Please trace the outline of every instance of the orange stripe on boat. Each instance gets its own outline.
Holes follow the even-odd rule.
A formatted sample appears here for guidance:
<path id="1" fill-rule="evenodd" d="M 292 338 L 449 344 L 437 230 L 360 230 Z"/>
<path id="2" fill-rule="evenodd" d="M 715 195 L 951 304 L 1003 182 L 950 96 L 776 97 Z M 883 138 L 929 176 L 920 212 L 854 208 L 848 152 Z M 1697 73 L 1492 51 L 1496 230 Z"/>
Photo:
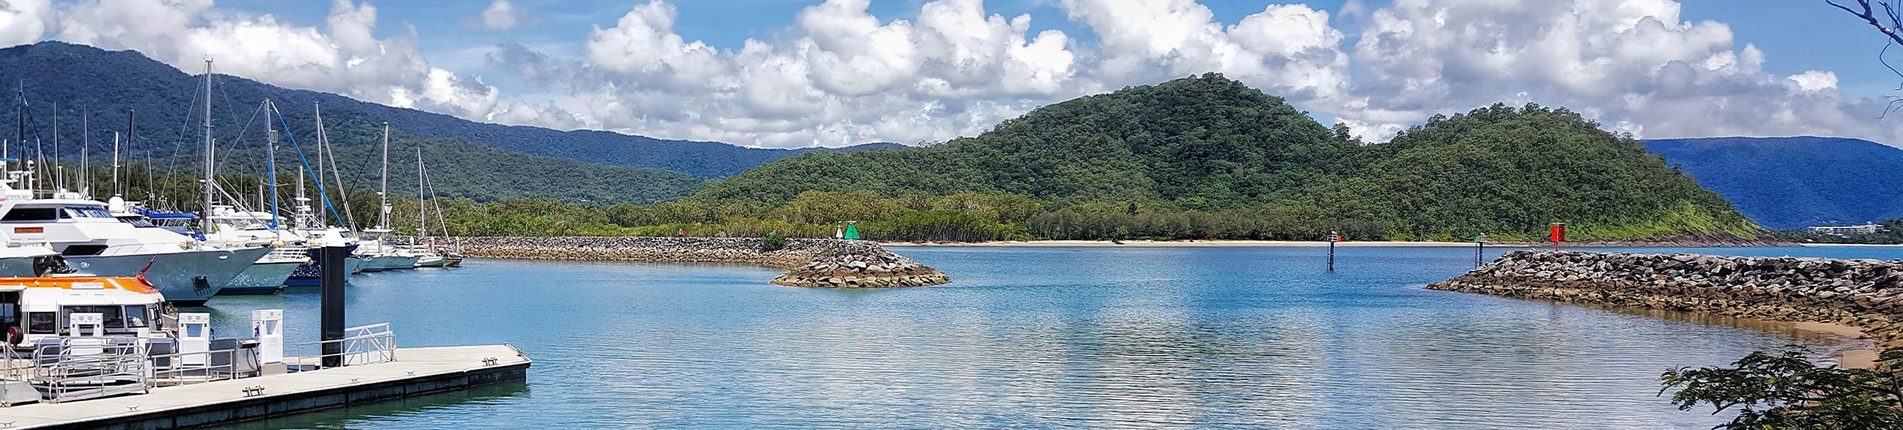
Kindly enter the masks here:
<path id="1" fill-rule="evenodd" d="M 73 289 L 82 284 L 97 284 L 103 289 L 119 289 L 142 294 L 153 294 L 158 293 L 155 287 L 135 277 L 88 277 L 0 277 L 0 285 L 22 285 L 28 288 L 50 288 Z"/>

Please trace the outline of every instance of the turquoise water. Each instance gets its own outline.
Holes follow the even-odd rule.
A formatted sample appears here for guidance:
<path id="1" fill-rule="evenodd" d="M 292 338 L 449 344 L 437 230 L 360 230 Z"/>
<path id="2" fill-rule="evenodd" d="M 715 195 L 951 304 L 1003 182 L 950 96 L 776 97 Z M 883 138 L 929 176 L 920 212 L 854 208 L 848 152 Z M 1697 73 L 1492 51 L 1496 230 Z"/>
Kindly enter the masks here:
<path id="1" fill-rule="evenodd" d="M 348 292 L 351 323 L 391 322 L 403 347 L 511 342 L 535 359 L 528 382 L 249 424 L 253 427 L 420 429 L 460 428 L 741 427 L 1067 427 L 1502 428 L 1706 428 L 1722 420 L 1703 411 L 1680 412 L 1657 396 L 1657 376 L 1669 367 L 1723 364 L 1754 350 L 1795 342 L 1832 343 L 1834 338 L 1728 319 L 1586 308 L 1421 289 L 1424 284 L 1460 274 L 1472 266 L 1471 249 L 1342 248 L 1336 272 L 1326 272 L 1324 248 L 901 248 L 899 252 L 948 272 L 955 282 L 946 286 L 874 291 L 800 289 L 766 284 L 778 272 L 756 267 L 472 260 L 467 268 L 370 274 L 354 277 Z M 269 297 L 222 297 L 211 303 L 220 333 L 242 335 L 250 308 L 285 308 L 290 343 L 315 341 L 317 293 L 309 288 Z M 1705 253 L 1903 258 L 1899 248 L 1694 249 Z"/>

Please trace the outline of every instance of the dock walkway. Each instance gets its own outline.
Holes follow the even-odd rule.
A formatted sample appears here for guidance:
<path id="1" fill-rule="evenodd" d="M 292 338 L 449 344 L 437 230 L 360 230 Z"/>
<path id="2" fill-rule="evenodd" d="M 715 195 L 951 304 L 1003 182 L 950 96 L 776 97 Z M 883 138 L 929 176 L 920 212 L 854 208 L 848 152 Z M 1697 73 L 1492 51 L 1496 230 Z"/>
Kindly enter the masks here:
<path id="1" fill-rule="evenodd" d="M 0 408 L 0 429 L 112 428 L 139 429 L 196 427 L 225 424 L 462 389 L 491 383 L 523 381 L 533 360 L 509 345 L 396 348 L 396 361 L 292 373 L 269 374 L 258 377 L 151 389 L 151 393 L 53 404 L 31 404 Z M 253 394 L 258 386 L 263 388 L 262 394 Z"/>

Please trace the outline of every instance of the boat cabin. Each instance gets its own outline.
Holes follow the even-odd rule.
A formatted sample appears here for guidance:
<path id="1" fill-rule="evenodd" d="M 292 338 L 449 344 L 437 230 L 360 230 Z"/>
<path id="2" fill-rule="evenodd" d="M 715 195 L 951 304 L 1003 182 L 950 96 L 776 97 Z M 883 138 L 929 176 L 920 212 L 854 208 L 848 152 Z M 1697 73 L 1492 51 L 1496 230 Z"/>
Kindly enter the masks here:
<path id="1" fill-rule="evenodd" d="M 165 315 L 163 296 L 159 291 L 139 278 L 125 277 L 55 276 L 51 277 L 0 277 L 0 327 L 4 327 L 5 343 L 17 348 L 33 345 L 41 339 L 64 336 L 89 336 L 96 332 L 109 336 L 153 337 L 163 329 L 160 319 Z M 97 314 L 101 316 L 100 327 L 86 327 L 73 321 L 73 314 Z"/>

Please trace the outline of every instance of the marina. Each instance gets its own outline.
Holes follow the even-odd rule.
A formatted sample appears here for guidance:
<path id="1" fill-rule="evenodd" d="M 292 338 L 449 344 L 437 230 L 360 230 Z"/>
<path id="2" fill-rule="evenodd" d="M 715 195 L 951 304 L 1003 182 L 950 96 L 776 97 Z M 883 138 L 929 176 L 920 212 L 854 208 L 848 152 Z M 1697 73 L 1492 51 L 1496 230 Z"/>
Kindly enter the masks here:
<path id="1" fill-rule="evenodd" d="M 358 230 L 346 209 L 342 218 L 325 190 L 324 166 L 336 171 L 336 159 L 325 156 L 313 169 L 294 137 L 288 139 L 299 163 L 291 205 L 281 205 L 277 165 L 282 114 L 269 98 L 262 101 L 254 119 L 262 118 L 266 183 L 260 183 L 255 198 L 243 199 L 215 176 L 218 155 L 211 118 L 212 62 L 205 62 L 202 201 L 196 208 L 127 199 L 120 173 L 119 136 L 115 133 L 108 186 L 89 183 L 89 157 L 82 150 L 78 176 L 69 184 L 60 164 L 56 153 L 49 165 L 7 156 L 13 145 L 0 146 L 0 311 L 0 428 L 169 428 L 219 425 L 524 380 L 530 359 L 507 343 L 397 349 L 395 332 L 387 322 L 345 327 L 346 278 L 362 272 L 406 271 L 420 267 L 449 271 L 463 263 L 448 232 L 432 239 L 425 207 L 431 196 L 419 149 L 416 238 L 400 239 L 392 225 L 388 189 L 388 128 L 384 136 L 381 198 L 375 226 Z M 285 309 L 252 309 L 247 329 L 216 330 L 204 306 L 224 297 L 275 297 L 292 286 L 321 290 L 320 317 L 292 321 L 321 322 L 321 339 L 296 345 L 310 346 L 309 355 L 285 356 Z M 317 185 L 319 207 L 305 194 L 305 179 Z M 330 156 L 318 117 L 319 155 Z M 24 112 L 19 136 L 26 136 Z"/>

